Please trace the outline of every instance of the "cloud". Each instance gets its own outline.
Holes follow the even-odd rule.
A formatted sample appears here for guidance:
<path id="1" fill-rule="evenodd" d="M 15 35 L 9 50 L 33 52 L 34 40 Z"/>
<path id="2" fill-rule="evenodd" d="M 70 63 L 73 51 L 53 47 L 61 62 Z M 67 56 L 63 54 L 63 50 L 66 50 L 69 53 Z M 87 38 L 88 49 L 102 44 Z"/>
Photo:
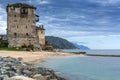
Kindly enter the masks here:
<path id="1" fill-rule="evenodd" d="M 112 4 L 112 3 L 116 3 L 120 0 L 86 0 L 84 1 L 86 2 L 81 4 L 82 0 L 66 0 L 64 3 L 64 1 L 65 0 L 55 1 L 57 0 L 52 0 L 52 3 L 51 0 L 38 0 L 32 1 L 34 0 L 28 0 L 27 2 L 29 3 L 36 4 L 38 8 L 37 7 L 37 11 L 40 17 L 40 22 L 36 24 L 44 24 L 47 32 L 49 33 L 49 31 L 54 32 L 61 31 L 62 34 L 63 32 L 65 36 L 79 36 L 76 34 L 80 34 L 80 36 L 87 36 L 94 35 L 92 36 L 99 35 L 97 36 L 104 35 L 106 36 L 111 35 L 118 35 L 120 34 L 120 30 L 118 29 L 120 25 L 119 24 L 120 20 L 120 16 L 119 15 L 120 11 L 118 7 L 106 7 L 99 5 L 95 6 L 96 3 L 106 3 L 108 2 Z M 2 21 L 6 22 L 5 8 L 4 11 L 4 13 L 0 13 L 1 14 L 0 19 Z M 48 4 L 50 5 L 42 6 L 37 4 Z M 69 34 L 66 33 L 62 30 L 68 31 Z M 0 26 L 5 26 L 6 24 L 2 25 Z M 73 33 L 75 35 L 69 35 Z M 63 2 L 63 4 L 58 4 L 61 3 Z M 0 10 L 1 11 L 3 11 L 3 10 Z M 50 4 L 51 3 L 53 4 Z M 82 5 L 79 5 L 80 4 Z M 50 30 L 51 29 L 53 30 Z"/>
<path id="2" fill-rule="evenodd" d="M 57 21 L 55 22 L 60 21 L 69 21 L 71 19 L 65 18 L 58 18 L 54 16 L 44 16 L 44 17 L 48 22 Z"/>
<path id="3" fill-rule="evenodd" d="M 33 2 L 33 0 L 30 0 L 26 2 L 29 2 L 27 3 L 34 3 L 43 5 L 48 4 L 51 2 L 48 0 L 36 0 Z"/>
<path id="4" fill-rule="evenodd" d="M 51 3 L 47 0 L 38 0 L 36 1 L 40 4 L 48 4 Z"/>
<path id="5" fill-rule="evenodd" d="M 32 0 L 28 0 L 27 2 L 31 4 L 32 2 Z"/>
<path id="6" fill-rule="evenodd" d="M 33 5 L 37 7 L 37 13 L 40 17 L 40 21 L 36 24 L 41 24 L 45 25 L 46 33 L 46 35 L 51 35 L 60 37 L 65 38 L 71 41 L 74 41 L 78 43 L 83 44 L 87 43 L 86 45 L 92 48 L 104 48 L 110 47 L 109 45 L 113 43 L 116 44 L 118 44 L 120 39 L 120 17 L 119 12 L 120 14 L 120 9 L 119 4 L 120 6 L 120 0 L 11 0 L 1 0 L 0 7 L 0 34 L 2 33 L 6 33 L 6 27 L 7 25 L 5 5 L 8 3 L 13 4 L 11 3 L 22 2 L 27 3 Z M 108 42 L 109 40 L 109 43 L 108 46 L 106 47 L 107 44 L 104 46 L 103 42 L 106 43 Z M 113 47 L 114 46 L 112 45 L 113 49 L 116 45 Z M 101 45 L 100 47 L 97 45 Z M 118 41 L 115 41 L 116 39 Z M 112 39 L 114 38 L 115 40 Z"/>
<path id="7" fill-rule="evenodd" d="M 52 16 L 54 15 L 49 16 L 49 15 L 42 17 L 42 20 L 40 22 L 44 24 L 45 24 L 48 34 L 49 32 L 53 32 L 49 35 L 54 35 L 55 33 L 58 34 L 57 32 L 60 32 L 60 34 L 56 36 L 64 35 L 65 36 L 88 36 L 93 35 L 93 36 L 97 35 L 98 36 L 103 35 L 107 36 L 113 34 L 120 34 L 120 30 L 118 29 L 120 25 L 118 25 L 119 21 L 120 20 L 114 20 L 113 22 L 113 17 L 114 17 L 113 15 L 109 16 L 103 13 L 101 15 L 103 16 L 96 15 L 98 14 L 90 15 L 86 15 L 90 13 L 88 11 L 88 13 L 86 12 L 84 16 L 82 14 L 82 16 L 78 14 L 74 14 L 74 12 L 71 17 L 71 14 L 68 14 L 66 17 L 62 18 L 62 14 L 60 17 L 60 15 L 56 15 Z"/>
<path id="8" fill-rule="evenodd" d="M 99 3 L 103 5 L 113 5 L 120 4 L 120 0 L 90 0 L 88 1 Z"/>
<path id="9" fill-rule="evenodd" d="M 0 12 L 1 10 L 0 15 L 0 34 L 5 34 L 6 33 L 7 23 L 6 17 L 7 19 L 5 8 L 4 10 L 1 6 L 0 8 Z"/>
<path id="10" fill-rule="evenodd" d="M 110 35 L 108 36 L 115 37 L 120 37 L 120 34 L 116 35 Z"/>
<path id="11" fill-rule="evenodd" d="M 60 28 L 60 26 L 58 30 L 58 28 L 51 28 L 51 29 L 46 31 L 46 35 L 51 35 L 63 37 L 78 37 L 81 36 L 79 37 L 86 36 L 93 34 L 91 32 L 83 31 L 78 31 L 72 30 L 68 30 L 65 28 Z"/>

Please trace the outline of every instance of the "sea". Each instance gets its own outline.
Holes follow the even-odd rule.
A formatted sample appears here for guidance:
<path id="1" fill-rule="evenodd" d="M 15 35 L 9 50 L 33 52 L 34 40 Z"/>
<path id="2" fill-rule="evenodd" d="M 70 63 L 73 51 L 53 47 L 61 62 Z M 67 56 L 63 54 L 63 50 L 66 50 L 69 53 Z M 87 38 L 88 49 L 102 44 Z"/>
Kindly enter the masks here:
<path id="1" fill-rule="evenodd" d="M 50 69 L 52 69 L 56 71 L 56 74 L 67 79 L 68 80 L 120 80 L 120 57 L 104 57 L 92 56 L 94 57 L 90 56 L 85 56 L 79 57 L 81 56 L 77 56 L 75 57 L 65 57 L 61 58 L 47 59 L 42 63 L 42 65 Z M 109 54 L 120 55 L 120 50 L 64 50 L 64 52 L 82 52 L 84 51 L 88 53 L 86 54 Z"/>

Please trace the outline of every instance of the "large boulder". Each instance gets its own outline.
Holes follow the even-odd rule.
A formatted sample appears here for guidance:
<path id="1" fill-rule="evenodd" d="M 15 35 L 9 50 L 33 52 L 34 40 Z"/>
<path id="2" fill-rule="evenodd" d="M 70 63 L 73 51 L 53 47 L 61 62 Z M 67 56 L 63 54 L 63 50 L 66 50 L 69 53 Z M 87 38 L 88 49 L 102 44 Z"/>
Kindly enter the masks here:
<path id="1" fill-rule="evenodd" d="M 46 80 L 46 78 L 40 74 L 37 74 L 32 77 L 36 80 Z"/>
<path id="2" fill-rule="evenodd" d="M 13 77 L 12 77 L 8 80 L 36 80 L 34 79 L 23 76 L 15 76 Z"/>
<path id="3" fill-rule="evenodd" d="M 0 75 L 0 80 L 8 80 L 10 78 L 6 75 Z"/>

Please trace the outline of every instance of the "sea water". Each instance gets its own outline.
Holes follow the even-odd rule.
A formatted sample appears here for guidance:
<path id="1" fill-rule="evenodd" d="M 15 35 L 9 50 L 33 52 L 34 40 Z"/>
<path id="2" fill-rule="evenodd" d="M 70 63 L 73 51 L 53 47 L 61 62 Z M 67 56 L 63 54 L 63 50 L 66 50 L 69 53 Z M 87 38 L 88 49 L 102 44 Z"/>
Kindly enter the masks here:
<path id="1" fill-rule="evenodd" d="M 66 52 L 86 52 L 88 54 L 105 54 L 108 55 L 106 54 L 110 55 L 108 54 L 115 55 L 120 55 L 120 50 L 86 50 L 74 49 L 66 49 L 61 51 Z"/>
<path id="2" fill-rule="evenodd" d="M 91 57 L 85 56 L 83 57 L 69 57 L 59 58 L 49 59 L 45 60 L 44 65 L 46 67 L 52 69 L 54 69 L 57 73 L 59 75 L 66 78 L 68 80 L 120 80 L 120 58 L 118 57 Z M 120 55 L 120 50 L 119 53 Z M 118 54 L 118 51 L 117 52 Z"/>

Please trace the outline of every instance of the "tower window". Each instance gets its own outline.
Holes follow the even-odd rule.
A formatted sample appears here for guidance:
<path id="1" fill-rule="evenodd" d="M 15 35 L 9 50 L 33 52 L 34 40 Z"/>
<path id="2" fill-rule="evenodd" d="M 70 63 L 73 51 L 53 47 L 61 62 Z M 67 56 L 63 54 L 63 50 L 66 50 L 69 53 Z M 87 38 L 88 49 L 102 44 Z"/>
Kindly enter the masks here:
<path id="1" fill-rule="evenodd" d="M 14 33 L 15 38 L 17 35 L 17 33 Z"/>
<path id="2" fill-rule="evenodd" d="M 17 27 L 18 29 L 18 26 Z"/>
<path id="3" fill-rule="evenodd" d="M 28 36 L 28 33 L 26 33 L 26 36 Z"/>
<path id="4" fill-rule="evenodd" d="M 26 28 L 27 30 L 27 25 Z"/>
<path id="5" fill-rule="evenodd" d="M 43 30 L 41 30 L 41 33 L 43 33 Z"/>
<path id="6" fill-rule="evenodd" d="M 21 14 L 28 14 L 28 10 L 23 8 L 22 10 L 21 8 Z"/>
<path id="7" fill-rule="evenodd" d="M 16 15 L 13 16 L 16 17 Z"/>
<path id="8" fill-rule="evenodd" d="M 34 10 L 32 10 L 32 14 L 34 14 Z"/>
<path id="9" fill-rule="evenodd" d="M 15 8 L 13 7 L 9 8 L 12 10 L 15 10 Z"/>
<path id="10" fill-rule="evenodd" d="M 15 36 L 18 34 L 14 33 Z"/>

